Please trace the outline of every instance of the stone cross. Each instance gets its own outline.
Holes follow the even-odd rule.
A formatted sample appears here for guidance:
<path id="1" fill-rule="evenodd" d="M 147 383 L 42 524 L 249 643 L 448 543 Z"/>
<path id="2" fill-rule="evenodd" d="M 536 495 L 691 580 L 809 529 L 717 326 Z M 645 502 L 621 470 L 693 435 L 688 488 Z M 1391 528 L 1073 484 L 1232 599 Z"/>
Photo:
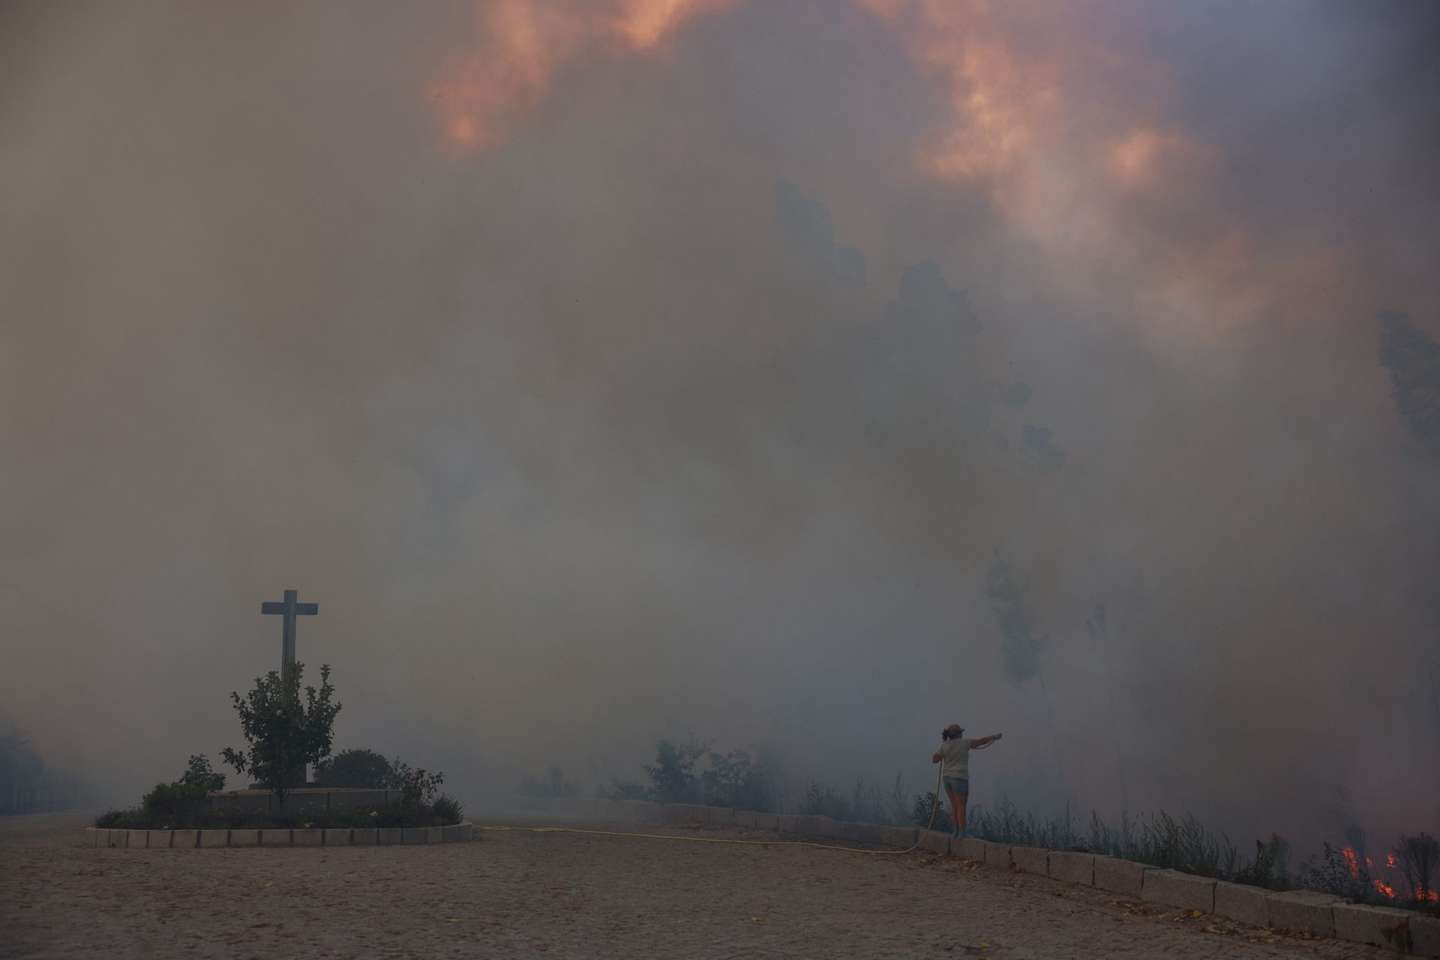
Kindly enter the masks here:
<path id="1" fill-rule="evenodd" d="M 283 601 L 268 601 L 262 603 L 262 614 L 283 616 L 282 642 L 282 678 L 288 678 L 296 659 L 296 617 L 300 615 L 318 615 L 318 603 L 297 603 L 298 590 L 286 589 Z"/>

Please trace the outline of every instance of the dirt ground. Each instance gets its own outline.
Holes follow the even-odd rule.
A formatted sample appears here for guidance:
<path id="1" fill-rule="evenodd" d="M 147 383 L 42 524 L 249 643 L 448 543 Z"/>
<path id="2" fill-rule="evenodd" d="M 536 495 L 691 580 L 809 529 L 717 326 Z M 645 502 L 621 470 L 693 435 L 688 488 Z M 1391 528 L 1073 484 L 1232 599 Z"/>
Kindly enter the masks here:
<path id="1" fill-rule="evenodd" d="M 387 957 L 625 957 L 727 958 L 992 957 L 998 960 L 1090 958 L 1367 958 L 1387 956 L 1377 949 L 1331 941 L 1288 938 L 1222 921 L 1154 911 L 1103 892 L 918 853 L 874 857 L 793 845 L 739 846 L 547 833 L 487 832 L 480 842 L 423 847 L 127 851 L 84 847 L 80 819 L 31 817 L 0 820 L 0 957 L 227 957 L 252 958 Z M 739 832 L 664 831 L 680 836 L 755 837 Z"/>

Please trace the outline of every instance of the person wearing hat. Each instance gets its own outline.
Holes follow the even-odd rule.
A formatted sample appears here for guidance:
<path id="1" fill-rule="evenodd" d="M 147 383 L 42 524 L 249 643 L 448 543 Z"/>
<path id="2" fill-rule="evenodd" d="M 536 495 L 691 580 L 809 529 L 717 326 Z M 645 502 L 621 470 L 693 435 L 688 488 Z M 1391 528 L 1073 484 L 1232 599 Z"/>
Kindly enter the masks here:
<path id="1" fill-rule="evenodd" d="M 969 791 L 968 759 L 970 750 L 983 749 L 1002 738 L 1000 733 L 976 739 L 963 738 L 964 729 L 957 724 L 951 724 L 942 731 L 942 746 L 932 756 L 932 763 L 943 763 L 942 774 L 944 787 L 952 806 L 955 837 L 963 835 L 966 825 L 966 809 Z"/>

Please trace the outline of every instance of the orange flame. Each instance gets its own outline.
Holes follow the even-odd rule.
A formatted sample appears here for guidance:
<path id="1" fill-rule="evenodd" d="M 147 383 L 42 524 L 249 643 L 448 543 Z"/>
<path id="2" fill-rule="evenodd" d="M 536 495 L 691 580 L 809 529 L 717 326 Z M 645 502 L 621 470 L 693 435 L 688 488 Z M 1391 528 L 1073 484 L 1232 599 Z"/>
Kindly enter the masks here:
<path id="1" fill-rule="evenodd" d="M 1340 851 L 1347 871 L 1352 879 L 1360 879 L 1360 858 L 1355 849 L 1347 846 Z M 1376 892 L 1391 900 L 1398 898 L 1396 884 L 1377 878 L 1371 878 L 1371 884 Z M 1412 898 L 1419 902 L 1440 903 L 1440 891 L 1431 890 L 1423 891 L 1415 890 Z M 1392 852 L 1385 857 L 1385 865 L 1386 869 L 1394 869 L 1398 863 L 1396 854 Z M 1366 855 L 1364 861 L 1366 868 L 1374 868 L 1374 861 Z"/>
<path id="2" fill-rule="evenodd" d="M 428 91 L 448 144 L 460 150 L 481 150 L 497 145 L 517 119 L 535 107 L 545 95 L 557 70 L 588 48 L 604 44 L 625 53 L 652 53 L 693 17 L 730 7 L 737 0 L 605 0 L 599 3 L 582 0 L 482 0 L 478 4 L 480 43 L 476 50 L 451 67 Z"/>

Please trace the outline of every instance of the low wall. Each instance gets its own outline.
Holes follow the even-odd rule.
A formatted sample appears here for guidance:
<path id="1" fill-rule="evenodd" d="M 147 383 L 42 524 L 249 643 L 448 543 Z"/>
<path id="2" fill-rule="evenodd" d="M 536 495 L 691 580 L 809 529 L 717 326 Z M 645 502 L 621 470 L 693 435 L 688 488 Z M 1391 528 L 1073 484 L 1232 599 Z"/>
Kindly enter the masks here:
<path id="1" fill-rule="evenodd" d="M 196 830 L 146 830 L 87 828 L 87 837 L 91 846 L 130 849 L 190 849 L 220 847 L 320 847 L 435 844 L 470 841 L 477 836 L 478 830 L 469 821 L 449 826 L 421 828 L 202 829 Z"/>
<path id="2" fill-rule="evenodd" d="M 400 799 L 401 792 L 396 790 L 348 788 L 298 788 L 288 791 L 283 803 L 277 801 L 273 793 L 262 789 L 250 789 L 209 793 L 207 799 L 210 812 L 222 814 L 230 813 L 241 814 L 255 813 L 293 816 L 368 807 L 379 807 Z"/>

